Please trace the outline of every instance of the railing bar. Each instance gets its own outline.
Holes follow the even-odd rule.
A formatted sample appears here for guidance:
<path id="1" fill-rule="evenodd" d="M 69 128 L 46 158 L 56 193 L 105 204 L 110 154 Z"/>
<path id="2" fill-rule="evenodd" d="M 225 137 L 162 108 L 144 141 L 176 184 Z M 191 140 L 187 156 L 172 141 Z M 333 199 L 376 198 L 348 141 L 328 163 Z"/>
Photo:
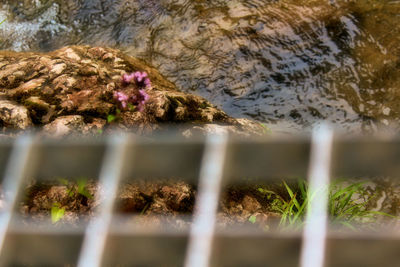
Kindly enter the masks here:
<path id="1" fill-rule="evenodd" d="M 330 172 L 331 158 L 333 139 L 333 133 L 330 127 L 324 124 L 319 129 L 315 129 L 312 136 L 309 175 L 309 185 L 308 196 L 309 200 L 306 217 L 306 222 L 304 226 L 302 248 L 300 262 L 300 267 L 323 267 L 325 263 L 325 252 L 327 235 L 328 205 L 328 190 L 330 178 Z"/>
<path id="2" fill-rule="evenodd" d="M 210 263 L 211 253 L 216 221 L 216 217 L 219 199 L 222 183 L 228 137 L 225 133 L 219 135 L 207 135 L 205 146 L 206 145 L 202 161 L 196 206 L 194 213 L 194 221 L 190 233 L 190 238 L 185 261 L 185 267 L 208 267 Z"/>
<path id="3" fill-rule="evenodd" d="M 124 134 L 120 136 L 113 136 L 108 139 L 108 145 L 102 166 L 99 180 L 102 188 L 102 192 L 100 197 L 102 202 L 99 208 L 97 217 L 90 222 L 86 230 L 85 236 L 82 247 L 80 256 L 78 262 L 78 267 L 101 267 L 103 254 L 112 219 L 112 214 L 117 192 L 125 162 L 126 156 L 127 138 Z"/>
<path id="4" fill-rule="evenodd" d="M 7 165 L 3 182 L 4 197 L 5 203 L 4 209 L 0 216 L 0 253 L 4 246 L 6 235 L 9 230 L 15 206 L 17 205 L 18 196 L 27 173 L 31 163 L 30 160 L 33 144 L 33 137 L 30 135 L 22 135 L 15 140 Z"/>

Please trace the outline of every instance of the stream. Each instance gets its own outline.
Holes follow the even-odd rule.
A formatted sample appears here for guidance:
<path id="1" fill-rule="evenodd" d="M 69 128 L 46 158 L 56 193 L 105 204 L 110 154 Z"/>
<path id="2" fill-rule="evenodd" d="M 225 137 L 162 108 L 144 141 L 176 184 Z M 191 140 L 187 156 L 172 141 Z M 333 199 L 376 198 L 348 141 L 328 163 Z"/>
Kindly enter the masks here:
<path id="1" fill-rule="evenodd" d="M 77 44 L 101 45 L 118 48 L 133 56 L 140 58 L 158 69 L 181 90 L 201 95 L 234 117 L 247 117 L 266 124 L 269 128 L 287 131 L 306 131 L 321 120 L 325 120 L 348 132 L 373 131 L 381 126 L 398 130 L 400 109 L 400 1 L 396 0 L 336 0 L 173 0 L 0 0 L 0 21 L 7 19 L 0 27 L 0 49 L 23 51 L 50 51 L 66 45 Z"/>

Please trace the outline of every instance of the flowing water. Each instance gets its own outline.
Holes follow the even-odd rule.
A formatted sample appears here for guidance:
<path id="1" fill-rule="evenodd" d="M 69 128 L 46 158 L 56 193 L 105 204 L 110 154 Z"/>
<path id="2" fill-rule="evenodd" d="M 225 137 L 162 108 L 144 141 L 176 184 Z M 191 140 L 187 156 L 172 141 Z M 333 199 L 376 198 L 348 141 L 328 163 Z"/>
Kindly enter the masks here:
<path id="1" fill-rule="evenodd" d="M 323 0 L 112 0 L 0 0 L 0 20 L 8 18 L 0 27 L 0 49 L 47 51 L 71 44 L 103 45 L 120 48 L 133 56 L 141 58 L 158 69 L 182 90 L 202 95 L 232 116 L 253 118 L 275 129 L 304 130 L 321 120 L 326 120 L 350 131 L 368 130 L 387 125 L 397 128 L 400 111 L 400 0 L 349 0 L 345 1 Z"/>

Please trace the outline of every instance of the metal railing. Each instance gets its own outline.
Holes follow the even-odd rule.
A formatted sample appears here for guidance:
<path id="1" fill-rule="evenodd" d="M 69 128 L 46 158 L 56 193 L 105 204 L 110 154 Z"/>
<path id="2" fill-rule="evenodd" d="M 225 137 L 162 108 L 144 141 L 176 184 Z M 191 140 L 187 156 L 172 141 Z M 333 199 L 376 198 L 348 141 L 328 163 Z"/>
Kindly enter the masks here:
<path id="1" fill-rule="evenodd" d="M 161 136 L 149 138 L 121 134 L 95 139 L 70 139 L 66 140 L 46 139 L 33 135 L 23 135 L 13 140 L 3 140 L 0 144 L 0 173 L 2 177 L 3 207 L 0 214 L 0 265 L 5 266 L 62 266 L 66 264 L 81 266 L 181 266 L 192 267 L 223 266 L 292 266 L 311 267 L 334 266 L 399 266 L 398 248 L 400 244 L 400 233 L 395 228 L 379 232 L 333 232 L 328 228 L 327 201 L 327 190 L 316 190 L 328 186 L 332 177 L 354 177 L 395 176 L 400 174 L 400 140 L 396 138 L 352 138 L 334 137 L 332 129 L 320 126 L 311 136 L 287 137 L 266 137 L 243 139 L 222 134 L 188 139 L 175 136 Z M 304 229 L 296 232 L 256 231 L 252 228 L 218 227 L 216 221 L 220 193 L 227 185 L 242 184 L 244 176 L 247 183 L 267 182 L 308 176 L 310 190 L 317 192 L 310 204 Z M 50 181 L 58 177 L 69 177 L 74 180 L 81 176 L 97 178 L 102 188 L 100 194 L 101 204 L 88 224 L 76 226 L 59 226 L 22 220 L 18 210 L 27 185 L 33 177 L 36 181 Z M 115 204 L 118 190 L 123 183 L 145 179 L 149 181 L 174 177 L 178 180 L 197 185 L 197 194 L 191 227 L 178 229 L 167 225 L 156 227 L 133 220 L 128 221 L 116 211 Z"/>

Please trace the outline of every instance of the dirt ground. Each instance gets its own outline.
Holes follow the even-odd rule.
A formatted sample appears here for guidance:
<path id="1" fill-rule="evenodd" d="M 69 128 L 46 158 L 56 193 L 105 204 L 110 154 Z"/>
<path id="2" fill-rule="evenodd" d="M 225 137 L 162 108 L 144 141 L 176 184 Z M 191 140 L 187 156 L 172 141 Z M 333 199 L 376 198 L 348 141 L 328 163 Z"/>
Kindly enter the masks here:
<path id="1" fill-rule="evenodd" d="M 167 222 L 175 226 L 187 226 L 191 223 L 197 192 L 196 186 L 186 183 L 166 180 L 157 182 L 147 182 L 143 181 L 123 184 L 118 190 L 115 208 L 115 213 L 127 216 L 132 215 L 139 215 L 140 220 L 145 223 L 161 224 Z M 51 211 L 54 205 L 65 211 L 58 222 L 53 222 L 59 225 L 85 223 L 91 218 L 96 216 L 97 208 L 101 202 L 99 195 L 102 189 L 98 183 L 88 180 L 80 190 L 75 183 L 66 184 L 54 183 L 43 184 L 35 183 L 28 187 L 24 198 L 20 205 L 20 212 L 23 217 L 41 221 L 51 221 Z M 259 192 L 260 187 L 268 187 L 283 198 L 290 199 L 285 189 L 277 184 L 272 185 L 259 185 L 227 187 L 221 194 L 217 219 L 217 224 L 222 227 L 237 224 L 251 224 L 262 229 L 268 229 L 278 221 L 281 215 L 274 208 L 271 198 Z M 382 197 L 377 198 L 382 210 L 394 215 L 399 215 L 399 206 L 398 192 L 394 192 L 393 186 L 383 185 L 388 189 L 380 193 Z M 379 191 L 375 186 L 374 191 Z M 389 218 L 383 218 L 385 222 Z"/>
<path id="2" fill-rule="evenodd" d="M 125 184 L 119 190 L 115 208 L 117 213 L 125 215 L 140 215 L 144 220 L 149 219 L 153 224 L 157 215 L 167 216 L 175 224 L 177 219 L 181 225 L 180 215 L 188 215 L 189 220 L 185 223 L 190 223 L 193 212 L 197 190 L 195 186 L 182 182 L 141 182 Z M 27 188 L 25 199 L 21 202 L 20 211 L 23 217 L 41 221 L 51 219 L 51 210 L 55 203 L 61 208 L 65 209 L 65 213 L 57 224 L 71 224 L 86 222 L 96 214 L 96 209 L 101 202 L 98 198 L 98 192 L 102 190 L 100 185 L 94 182 L 88 182 L 85 188 L 90 195 L 85 196 L 77 192 L 77 186 L 53 184 L 33 184 Z M 249 224 L 249 218 L 255 215 L 257 225 L 264 227 L 268 224 L 269 220 L 278 218 L 279 214 L 271 211 L 268 203 L 255 188 L 245 187 L 236 188 L 232 187 L 222 192 L 217 219 L 217 223 L 222 226 L 230 225 L 234 223 Z"/>

